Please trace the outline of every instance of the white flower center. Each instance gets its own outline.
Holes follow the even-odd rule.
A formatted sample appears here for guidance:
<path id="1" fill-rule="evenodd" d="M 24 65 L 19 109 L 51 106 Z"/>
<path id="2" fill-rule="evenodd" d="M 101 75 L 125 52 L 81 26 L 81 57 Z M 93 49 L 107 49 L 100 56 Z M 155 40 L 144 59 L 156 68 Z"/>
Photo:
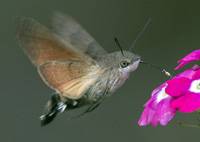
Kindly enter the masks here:
<path id="1" fill-rule="evenodd" d="M 162 91 L 159 91 L 157 95 L 156 102 L 158 103 L 164 99 L 169 97 L 169 96 L 165 91 L 165 90 L 167 86 L 165 87 L 164 87 L 160 90 Z"/>
<path id="2" fill-rule="evenodd" d="M 190 86 L 189 91 L 196 93 L 200 93 L 200 79 L 198 80 L 196 80 L 192 81 L 191 85 Z"/>

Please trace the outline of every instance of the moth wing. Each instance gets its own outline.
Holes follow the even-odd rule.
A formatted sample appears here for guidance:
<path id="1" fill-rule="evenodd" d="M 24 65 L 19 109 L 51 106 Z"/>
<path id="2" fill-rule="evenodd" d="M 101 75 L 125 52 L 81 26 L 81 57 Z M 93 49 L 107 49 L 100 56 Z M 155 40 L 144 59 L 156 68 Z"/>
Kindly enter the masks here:
<path id="1" fill-rule="evenodd" d="M 40 66 L 38 69 L 39 72 L 44 81 L 49 87 L 57 91 L 62 97 L 66 97 L 72 99 L 78 99 L 84 95 L 91 85 L 95 83 L 95 82 L 98 78 L 101 72 L 101 69 L 97 66 L 92 66 L 85 62 L 77 61 L 51 61 Z"/>
<path id="2" fill-rule="evenodd" d="M 101 56 L 107 54 L 107 53 L 92 36 L 77 23 L 74 19 L 67 15 L 62 14 L 57 12 L 58 13 L 55 13 L 52 19 L 53 29 L 59 35 L 66 41 L 70 43 L 79 50 L 88 55 L 94 59 L 96 59 Z"/>
<path id="3" fill-rule="evenodd" d="M 47 28 L 31 18 L 23 18 L 23 17 L 17 19 L 17 38 L 19 42 L 19 43 L 24 50 L 25 52 L 31 60 L 33 64 L 37 66 L 45 63 L 46 62 L 56 60 L 72 60 L 70 59 L 77 60 L 81 60 L 86 58 L 88 57 L 84 57 L 84 55 L 74 49 L 72 45 L 66 42 L 63 42 L 59 37 L 54 34 Z"/>

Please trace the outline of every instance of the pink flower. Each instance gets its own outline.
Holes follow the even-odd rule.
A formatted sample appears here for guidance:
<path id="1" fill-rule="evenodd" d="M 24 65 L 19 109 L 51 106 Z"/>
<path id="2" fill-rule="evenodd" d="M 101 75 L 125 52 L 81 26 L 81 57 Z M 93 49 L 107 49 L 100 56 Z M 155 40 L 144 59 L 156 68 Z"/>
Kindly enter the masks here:
<path id="1" fill-rule="evenodd" d="M 138 122 L 139 126 L 145 126 L 149 124 L 153 126 L 157 126 L 159 124 L 164 126 L 167 125 L 170 120 L 174 117 L 176 112 L 178 111 L 184 113 L 190 113 L 196 111 L 200 109 L 200 67 L 196 65 L 189 69 L 188 69 L 181 73 L 168 80 L 164 83 L 155 89 L 154 89 L 150 98 L 147 102 L 144 107 L 145 107 L 143 112 Z M 178 69 L 189 63 L 193 61 L 200 60 L 200 50 L 197 50 L 193 52 L 184 57 L 183 59 L 179 60 L 179 65 L 174 69 Z"/>

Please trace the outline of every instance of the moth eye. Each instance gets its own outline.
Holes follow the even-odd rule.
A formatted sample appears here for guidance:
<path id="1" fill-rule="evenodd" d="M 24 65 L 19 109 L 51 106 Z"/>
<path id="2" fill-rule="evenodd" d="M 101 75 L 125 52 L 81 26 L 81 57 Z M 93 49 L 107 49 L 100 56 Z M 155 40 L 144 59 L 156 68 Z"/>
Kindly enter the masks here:
<path id="1" fill-rule="evenodd" d="M 194 80 L 191 84 L 190 89 L 189 87 L 189 91 L 196 93 L 200 93 L 200 79 L 198 80 Z"/>
<path id="2" fill-rule="evenodd" d="M 130 63 L 127 61 L 121 61 L 120 64 L 121 69 L 122 68 L 126 68 Z"/>

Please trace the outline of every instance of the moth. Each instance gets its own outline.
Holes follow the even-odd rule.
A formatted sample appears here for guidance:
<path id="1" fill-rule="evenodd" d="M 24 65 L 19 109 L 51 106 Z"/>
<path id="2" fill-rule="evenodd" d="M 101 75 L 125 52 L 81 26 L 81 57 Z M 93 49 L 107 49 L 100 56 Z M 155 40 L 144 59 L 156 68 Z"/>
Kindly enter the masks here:
<path id="1" fill-rule="evenodd" d="M 48 28 L 31 18 L 19 17 L 17 24 L 17 40 L 37 70 L 41 78 L 45 84 L 56 92 L 47 103 L 47 112 L 40 117 L 42 126 L 49 124 L 59 113 L 73 109 L 79 108 L 83 106 L 87 106 L 87 109 L 81 114 L 84 114 L 92 111 L 100 105 L 104 99 L 108 97 L 124 84 L 125 81 L 129 78 L 129 74 L 137 69 L 141 60 L 140 56 L 135 54 L 129 50 L 122 50 L 117 39 L 114 39 L 120 48 L 120 51 L 109 53 L 88 33 L 71 17 L 60 13 L 55 13 L 52 19 L 52 28 Z"/>

